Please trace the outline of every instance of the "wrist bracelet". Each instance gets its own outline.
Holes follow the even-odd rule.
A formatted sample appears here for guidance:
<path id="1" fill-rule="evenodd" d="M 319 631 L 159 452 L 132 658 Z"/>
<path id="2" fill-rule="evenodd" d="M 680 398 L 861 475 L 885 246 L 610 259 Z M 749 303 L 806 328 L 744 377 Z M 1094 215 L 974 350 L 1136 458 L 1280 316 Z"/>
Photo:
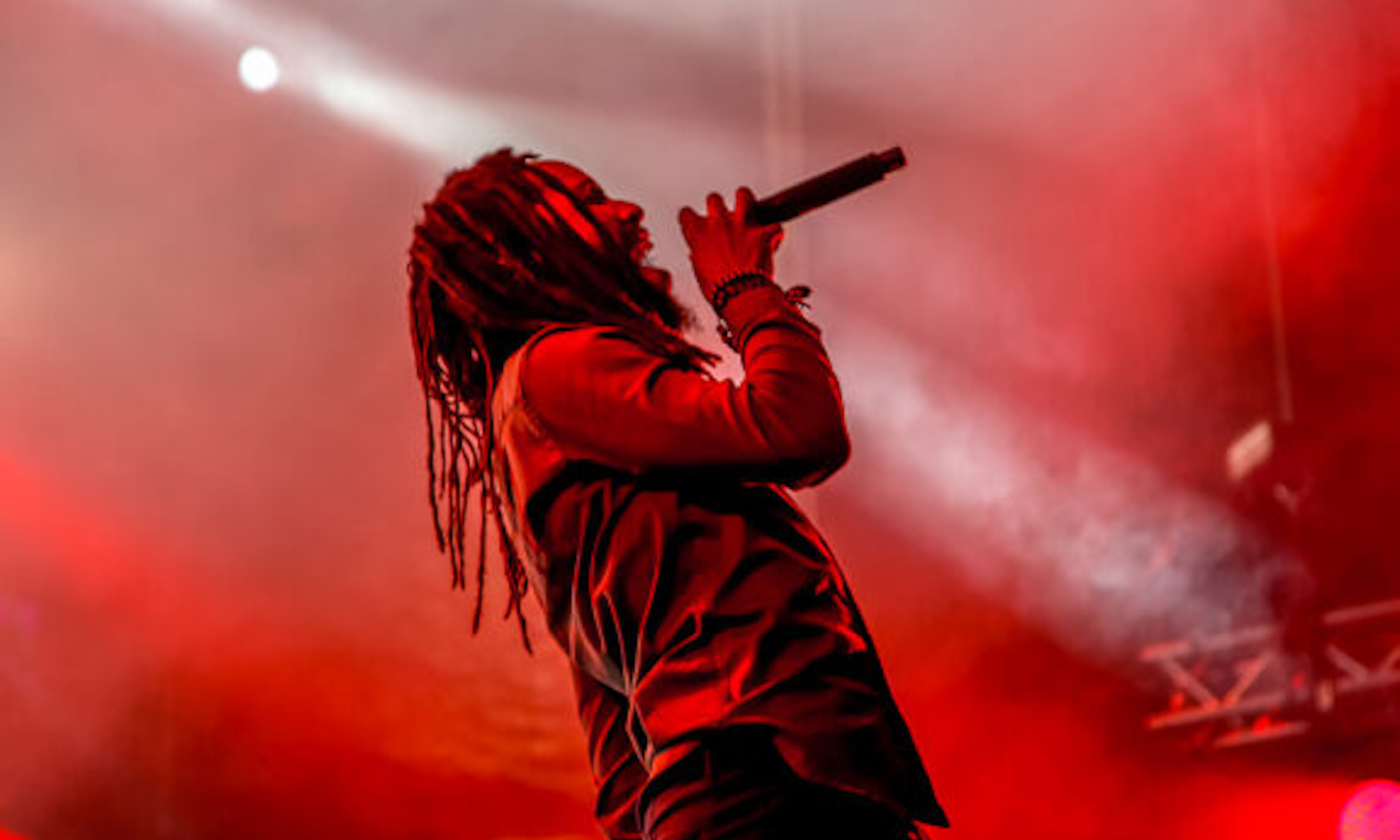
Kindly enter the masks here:
<path id="1" fill-rule="evenodd" d="M 747 283 L 722 298 L 718 293 L 721 288 L 726 288 L 740 279 L 746 277 L 759 277 L 771 283 L 772 279 L 760 274 L 741 274 L 728 279 L 717 288 L 715 299 L 721 303 L 715 308 L 720 320 L 715 329 L 723 342 L 737 352 L 742 351 L 738 344 L 738 338 L 733 329 L 723 316 L 722 307 L 746 288 L 762 286 L 762 283 Z M 813 293 L 809 286 L 799 285 L 784 290 L 784 296 L 788 303 L 799 310 L 810 309 L 806 299 Z"/>
<path id="2" fill-rule="evenodd" d="M 726 278 L 715 287 L 710 298 L 710 303 L 716 314 L 722 318 L 724 309 L 732 299 L 744 291 L 772 284 L 773 280 L 768 274 L 756 271 L 734 273 Z"/>

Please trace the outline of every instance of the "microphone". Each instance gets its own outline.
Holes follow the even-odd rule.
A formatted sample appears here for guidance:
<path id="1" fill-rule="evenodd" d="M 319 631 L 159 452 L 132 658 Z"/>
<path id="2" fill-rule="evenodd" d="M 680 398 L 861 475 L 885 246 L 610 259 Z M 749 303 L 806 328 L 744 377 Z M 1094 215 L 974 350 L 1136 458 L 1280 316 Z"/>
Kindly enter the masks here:
<path id="1" fill-rule="evenodd" d="M 777 193 L 757 201 L 751 208 L 750 221 L 757 225 L 779 224 L 880 181 L 889 173 L 906 165 L 906 159 L 901 147 L 893 147 L 884 151 L 869 154 L 812 177 Z"/>

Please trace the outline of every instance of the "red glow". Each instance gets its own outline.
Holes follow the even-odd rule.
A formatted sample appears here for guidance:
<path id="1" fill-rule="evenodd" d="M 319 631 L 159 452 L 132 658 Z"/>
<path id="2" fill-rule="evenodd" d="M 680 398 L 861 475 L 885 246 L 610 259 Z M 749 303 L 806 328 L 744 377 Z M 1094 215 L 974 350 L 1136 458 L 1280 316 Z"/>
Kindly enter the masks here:
<path id="1" fill-rule="evenodd" d="M 468 4 L 427 0 L 407 16 L 375 3 L 0 0 L 0 32 L 25 32 L 0 51 L 6 110 L 0 210 L 0 839 L 131 837 L 536 840 L 594 837 L 587 758 L 562 658 L 535 620 L 536 657 L 523 655 L 511 625 L 492 621 L 472 640 L 469 598 L 447 591 L 449 570 L 434 552 L 423 491 L 421 410 L 402 310 L 403 247 L 426 188 L 446 169 L 504 142 L 576 161 L 649 212 L 658 265 L 685 269 L 673 208 L 747 181 L 762 195 L 870 147 L 902 143 L 912 165 L 884 186 L 790 225 L 778 273 L 808 283 L 846 394 L 856 454 L 817 501 L 821 529 L 847 569 L 959 840 L 1396 840 L 1396 735 L 1327 746 L 1324 729 L 1261 744 L 1262 755 L 1177 755 L 1144 736 L 1132 657 L 1139 641 L 1161 641 L 1263 600 L 1274 570 L 1256 562 L 1237 572 L 1228 521 L 1205 516 L 1227 492 L 1219 453 L 1253 423 L 1270 418 L 1293 529 L 1335 605 L 1400 596 L 1394 522 L 1400 486 L 1400 0 L 1317 2 L 806 3 L 552 4 Z M 256 38 L 297 63 L 273 96 L 253 97 L 231 77 L 231 59 Z M 1295 423 L 1279 422 L 1269 268 L 1277 268 Z M 1262 464 L 1257 508 L 1281 497 Z M 698 308 L 701 296 L 680 269 L 677 293 Z M 703 308 L 697 339 L 719 346 Z"/>
<path id="2" fill-rule="evenodd" d="M 1342 809 L 1338 830 L 1340 840 L 1394 840 L 1400 837 L 1400 784 L 1384 780 L 1373 780 L 1359 785 L 1351 795 Z"/>

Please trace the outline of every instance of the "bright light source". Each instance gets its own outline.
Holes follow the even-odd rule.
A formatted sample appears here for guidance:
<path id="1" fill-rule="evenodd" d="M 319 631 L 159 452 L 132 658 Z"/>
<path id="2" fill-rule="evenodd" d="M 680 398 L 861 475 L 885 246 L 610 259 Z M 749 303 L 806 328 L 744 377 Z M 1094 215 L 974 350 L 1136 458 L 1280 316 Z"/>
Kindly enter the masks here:
<path id="1" fill-rule="evenodd" d="M 1272 427 L 1266 419 L 1257 423 L 1233 442 L 1227 450 L 1226 459 L 1227 472 L 1232 481 L 1239 482 L 1270 458 L 1273 453 L 1275 442 Z"/>
<path id="2" fill-rule="evenodd" d="M 1339 837 L 1343 840 L 1394 840 L 1400 837 L 1400 784 L 1384 780 L 1373 780 L 1359 785 L 1343 807 L 1339 823 Z"/>
<path id="3" fill-rule="evenodd" d="M 267 91 L 276 85 L 280 77 L 280 66 L 275 56 L 263 47 L 250 47 L 242 55 L 239 62 L 239 76 L 245 87 L 256 92 Z"/>

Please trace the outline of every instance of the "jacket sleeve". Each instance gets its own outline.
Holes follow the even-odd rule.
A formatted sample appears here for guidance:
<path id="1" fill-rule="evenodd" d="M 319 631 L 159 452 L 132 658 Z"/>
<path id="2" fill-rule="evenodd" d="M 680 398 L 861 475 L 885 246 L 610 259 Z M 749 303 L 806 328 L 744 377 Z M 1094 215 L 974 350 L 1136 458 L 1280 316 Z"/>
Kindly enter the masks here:
<path id="1" fill-rule="evenodd" d="M 544 429 L 570 459 L 585 460 L 633 473 L 673 470 L 700 470 L 746 481 L 773 481 L 797 488 L 817 483 L 838 469 L 850 455 L 839 387 L 817 331 L 776 286 L 747 292 L 731 301 L 727 312 L 746 371 L 742 384 L 721 381 L 658 356 L 617 330 L 598 328 L 563 330 L 545 336 L 530 348 L 521 369 L 523 397 Z"/>

